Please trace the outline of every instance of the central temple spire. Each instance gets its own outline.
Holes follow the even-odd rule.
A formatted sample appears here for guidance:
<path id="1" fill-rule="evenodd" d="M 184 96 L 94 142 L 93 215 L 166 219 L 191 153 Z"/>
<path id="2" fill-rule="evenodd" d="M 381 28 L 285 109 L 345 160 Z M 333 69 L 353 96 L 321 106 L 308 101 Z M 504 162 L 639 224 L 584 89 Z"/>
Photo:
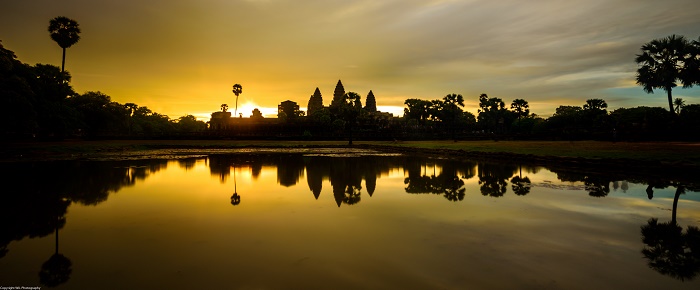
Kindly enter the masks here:
<path id="1" fill-rule="evenodd" d="M 345 94 L 345 91 L 342 83 L 341 80 L 339 80 L 334 91 L 333 99 L 330 106 L 332 107 L 336 107 L 340 105 L 344 101 L 343 98 Z"/>

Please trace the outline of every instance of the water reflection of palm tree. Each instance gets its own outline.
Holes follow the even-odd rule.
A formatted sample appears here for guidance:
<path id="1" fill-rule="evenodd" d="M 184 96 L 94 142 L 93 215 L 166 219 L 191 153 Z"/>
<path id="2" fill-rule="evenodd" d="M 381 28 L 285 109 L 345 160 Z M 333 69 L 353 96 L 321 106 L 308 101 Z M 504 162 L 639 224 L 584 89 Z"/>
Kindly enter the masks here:
<path id="1" fill-rule="evenodd" d="M 329 177 L 335 201 L 339 208 L 344 203 L 348 205 L 358 204 L 361 200 L 362 180 L 363 171 L 360 165 L 361 159 L 353 158 L 344 158 L 330 163 L 329 170 Z"/>
<path id="2" fill-rule="evenodd" d="M 522 166 L 519 166 L 519 175 L 512 178 L 511 181 L 512 189 L 515 194 L 519 196 L 523 196 L 528 194 L 530 191 L 531 186 L 531 182 L 529 178 L 527 177 L 522 178 Z"/>
<path id="3" fill-rule="evenodd" d="M 361 201 L 361 187 L 356 185 L 348 185 L 346 189 L 345 194 L 342 200 L 342 202 L 346 204 L 351 205 L 358 203 Z"/>
<path id="4" fill-rule="evenodd" d="M 447 177 L 444 181 L 444 188 L 442 188 L 442 192 L 444 197 L 448 200 L 454 202 L 464 200 L 466 189 L 462 187 L 464 186 L 464 181 L 459 178 L 460 177 L 454 176 L 450 176 L 452 177 Z"/>
<path id="5" fill-rule="evenodd" d="M 239 204 L 240 204 L 240 197 L 237 192 L 237 188 L 236 171 L 236 167 L 234 163 L 233 178 L 234 176 L 234 193 L 231 197 L 231 204 L 235 206 Z"/>
<path id="6" fill-rule="evenodd" d="M 404 179 L 406 186 L 404 190 L 408 193 L 423 193 L 442 194 L 447 200 L 454 201 L 460 201 L 464 199 L 466 189 L 463 187 L 465 183 L 461 178 L 467 179 L 473 177 L 473 165 L 453 162 L 442 163 L 442 171 L 436 177 L 436 165 L 433 163 L 433 171 L 431 176 L 426 175 L 428 174 L 426 166 L 415 167 L 409 169 L 409 176 Z"/>
<path id="7" fill-rule="evenodd" d="M 55 252 L 47 261 L 42 264 L 39 274 L 40 283 L 45 286 L 52 288 L 62 284 L 68 281 L 72 272 L 72 262 L 66 257 L 59 253 L 59 225 L 65 224 L 65 217 L 57 213 L 55 223 Z"/>
<path id="8" fill-rule="evenodd" d="M 589 191 L 589 195 L 595 197 L 604 197 L 606 196 L 611 192 L 609 187 L 610 181 L 608 178 L 601 176 L 587 176 L 584 180 L 584 186 L 587 191 Z"/>
<path id="9" fill-rule="evenodd" d="M 478 175 L 479 179 L 480 190 L 483 196 L 500 197 L 506 193 L 507 189 L 507 180 L 518 170 L 513 166 L 502 164 L 483 163 L 479 165 L 479 171 Z"/>
<path id="10" fill-rule="evenodd" d="M 643 254 L 648 261 L 648 266 L 661 274 L 669 276 L 682 281 L 693 279 L 700 271 L 700 228 L 693 226 L 688 226 L 684 233 L 683 228 L 677 224 L 676 219 L 677 206 L 680 195 L 684 193 L 684 186 L 678 186 L 674 198 L 672 214 L 672 221 L 665 223 L 659 223 L 657 218 L 651 218 L 646 225 L 641 227 L 642 239 L 645 246 L 642 250 Z"/>

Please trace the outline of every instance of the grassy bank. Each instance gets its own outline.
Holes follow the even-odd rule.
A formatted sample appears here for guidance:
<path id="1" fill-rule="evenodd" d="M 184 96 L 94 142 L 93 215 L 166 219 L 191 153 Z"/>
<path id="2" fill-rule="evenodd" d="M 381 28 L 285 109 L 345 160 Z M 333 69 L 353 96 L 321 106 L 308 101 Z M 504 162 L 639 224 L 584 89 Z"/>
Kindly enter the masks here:
<path id="1" fill-rule="evenodd" d="M 438 150 L 442 149 L 461 150 L 468 152 L 499 153 L 506 153 L 522 155 L 529 155 L 543 157 L 558 157 L 592 159 L 625 159 L 643 161 L 654 161 L 668 163 L 679 163 L 700 165 L 700 143 L 666 142 L 647 142 L 643 143 L 586 141 L 498 141 L 466 141 L 462 142 L 442 141 L 415 141 L 411 142 L 387 143 L 387 146 L 433 149 Z"/>
<path id="2" fill-rule="evenodd" d="M 399 142 L 379 141 L 358 141 L 355 146 L 401 151 L 412 150 L 431 151 L 436 153 L 457 151 L 474 155 L 480 154 L 497 156 L 498 154 L 527 156 L 539 158 L 569 158 L 594 160 L 633 160 L 639 162 L 652 162 L 668 164 L 680 164 L 700 167 L 700 143 L 664 142 L 649 142 L 643 143 L 584 141 L 469 141 L 403 141 Z M 133 151 L 159 149 L 228 149 L 257 147 L 274 148 L 301 147 L 345 147 L 348 142 L 340 141 L 254 141 L 210 140 L 120 140 L 116 141 L 73 141 L 51 142 L 23 142 L 5 143 L 0 146 L 0 159 L 5 161 L 35 159 L 77 159 L 83 156 L 95 155 L 106 152 Z"/>

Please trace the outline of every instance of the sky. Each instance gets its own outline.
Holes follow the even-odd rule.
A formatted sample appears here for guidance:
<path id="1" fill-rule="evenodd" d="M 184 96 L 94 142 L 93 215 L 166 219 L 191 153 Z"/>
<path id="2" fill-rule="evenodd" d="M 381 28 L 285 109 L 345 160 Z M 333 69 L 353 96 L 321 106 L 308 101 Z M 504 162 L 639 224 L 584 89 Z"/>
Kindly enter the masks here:
<path id="1" fill-rule="evenodd" d="M 477 114 L 479 94 L 503 99 L 508 105 L 515 98 L 527 99 L 532 113 L 549 117 L 559 105 L 583 105 L 588 98 L 606 99 L 610 109 L 641 106 L 668 106 L 665 91 L 646 94 L 635 82 L 636 64 L 633 59 L 645 42 L 675 34 L 692 39 L 700 38 L 700 1 L 694 0 L 485 0 L 137 0 L 3 0 L 0 12 L 0 41 L 24 63 L 61 65 L 61 48 L 50 39 L 47 29 L 50 18 L 65 16 L 78 21 L 82 40 L 67 50 L 66 68 L 72 75 L 72 84 L 76 92 L 101 91 L 120 103 L 132 102 L 173 118 L 191 114 L 205 121 L 226 102 L 233 112 L 236 97 L 231 91 L 233 84 L 241 84 L 244 89 L 238 100 L 238 111 L 247 117 L 255 107 L 268 116 L 276 116 L 277 105 L 286 100 L 296 101 L 304 110 L 316 87 L 320 88 L 325 106 L 329 105 L 336 83 L 341 79 L 346 89 L 365 97 L 372 89 L 380 110 L 400 114 L 407 98 L 438 99 L 453 93 L 465 96 L 465 110 Z M 674 97 L 682 97 L 688 105 L 700 103 L 700 87 L 689 89 L 675 88 Z"/>

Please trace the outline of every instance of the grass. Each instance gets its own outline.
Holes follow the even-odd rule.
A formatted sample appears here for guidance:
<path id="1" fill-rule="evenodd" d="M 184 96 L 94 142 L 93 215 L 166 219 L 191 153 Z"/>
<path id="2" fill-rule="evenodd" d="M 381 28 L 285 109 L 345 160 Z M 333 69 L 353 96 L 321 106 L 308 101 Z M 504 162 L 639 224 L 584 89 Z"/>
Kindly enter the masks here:
<path id="1" fill-rule="evenodd" d="M 640 143 L 588 141 L 521 141 L 406 141 L 394 142 L 386 141 L 356 141 L 358 146 L 388 147 L 399 150 L 410 148 L 431 149 L 437 151 L 446 150 L 461 150 L 473 153 L 504 153 L 548 157 L 582 158 L 589 159 L 626 159 L 640 161 L 652 161 L 700 166 L 700 143 L 668 142 L 644 142 Z M 117 140 L 115 141 L 72 141 L 50 142 L 25 142 L 7 143 L 0 145 L 0 160 L 24 159 L 31 157 L 38 159 L 69 159 L 73 156 L 96 154 L 107 152 L 154 149 L 182 148 L 197 149 L 211 149 L 216 148 L 231 149 L 247 147 L 272 147 L 276 148 L 299 147 L 342 147 L 347 145 L 347 141 L 276 141 L 252 140 L 248 141 L 218 140 Z"/>
<path id="2" fill-rule="evenodd" d="M 412 142 L 387 143 L 386 146 L 412 147 L 417 148 L 462 150 L 470 152 L 501 153 L 506 153 L 547 157 L 561 157 L 595 159 L 625 159 L 645 161 L 657 161 L 673 163 L 689 163 L 700 165 L 700 143 L 672 142 L 644 142 L 640 143 L 622 142 L 580 141 L 483 141 L 464 141 L 460 142 L 444 141 L 410 141 Z"/>

